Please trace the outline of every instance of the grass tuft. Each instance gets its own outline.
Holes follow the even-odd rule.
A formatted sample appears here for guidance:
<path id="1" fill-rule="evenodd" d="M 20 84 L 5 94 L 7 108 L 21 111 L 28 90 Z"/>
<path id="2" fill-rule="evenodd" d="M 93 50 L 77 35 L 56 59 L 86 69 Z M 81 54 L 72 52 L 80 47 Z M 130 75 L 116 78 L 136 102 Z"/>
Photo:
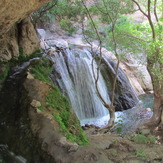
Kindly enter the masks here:
<path id="1" fill-rule="evenodd" d="M 150 144 L 154 144 L 156 141 L 156 137 L 152 135 L 147 136 L 140 134 L 136 134 L 132 139 L 134 142 L 139 143 Z"/>

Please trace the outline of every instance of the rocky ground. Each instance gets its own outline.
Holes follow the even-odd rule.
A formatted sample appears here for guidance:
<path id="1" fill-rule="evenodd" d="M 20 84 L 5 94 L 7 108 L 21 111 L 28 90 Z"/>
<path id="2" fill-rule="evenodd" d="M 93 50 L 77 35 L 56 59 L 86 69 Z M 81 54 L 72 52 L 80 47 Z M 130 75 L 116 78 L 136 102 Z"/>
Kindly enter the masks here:
<path id="1" fill-rule="evenodd" d="M 90 141 L 90 144 L 86 146 L 75 146 L 77 145 L 68 141 L 62 136 L 55 131 L 55 136 L 50 134 L 54 138 L 48 137 L 48 142 L 46 136 L 46 132 L 47 128 L 50 128 L 48 123 L 41 122 L 45 125 L 42 129 L 41 128 L 37 134 L 41 133 L 42 134 L 41 138 L 46 146 L 46 150 L 55 157 L 57 162 L 68 163 L 86 163 L 90 162 L 95 163 L 93 162 L 102 163 L 158 163 L 163 162 L 163 145 L 160 144 L 160 136 L 152 136 L 148 130 L 144 129 L 142 134 L 136 134 L 136 133 L 128 135 L 124 135 L 112 133 L 108 132 L 109 133 L 101 133 L 97 132 L 97 130 L 94 126 L 90 126 L 84 127 L 86 135 Z M 68 36 L 63 36 L 59 30 L 55 27 L 54 26 L 55 31 L 44 33 L 42 36 L 43 40 L 46 39 L 46 43 L 51 44 L 64 44 L 65 46 L 76 45 L 83 48 L 88 45 L 83 43 L 81 37 L 77 36 L 70 37 Z M 133 65 L 132 60 L 130 63 L 126 63 L 121 65 L 121 69 L 122 68 L 126 69 L 126 64 L 128 68 L 129 67 L 127 71 L 129 75 L 129 80 L 131 81 L 134 88 L 137 94 L 143 94 L 145 89 L 152 90 L 151 84 L 148 79 L 149 79 L 149 74 L 145 70 L 147 78 L 142 80 L 141 78 L 137 79 L 137 77 L 133 72 Z M 49 115 L 48 117 L 46 112 L 46 116 L 42 114 L 44 120 L 48 121 Z M 56 123 L 53 123 L 51 119 L 51 125 L 53 129 L 56 127 Z M 110 53 L 106 52 L 106 55 L 113 57 Z M 53 131 L 49 130 L 47 131 L 50 133 Z M 134 68 L 135 67 L 139 66 L 134 64 Z"/>
<path id="2" fill-rule="evenodd" d="M 95 129 L 90 128 L 86 131 L 90 140 L 90 144 L 95 148 L 101 149 L 107 156 L 112 162 L 119 163 L 136 163 L 151 162 L 149 163 L 163 162 L 163 145 L 159 145 L 158 146 L 156 138 L 151 136 L 145 137 L 135 134 L 121 136 L 117 134 L 112 133 L 100 134 L 93 134 L 94 130 Z M 151 137 L 151 140 L 149 140 L 149 137 Z"/>
<path id="3" fill-rule="evenodd" d="M 29 112 L 30 117 L 31 121 L 31 127 L 34 134 L 36 134 L 41 141 L 43 149 L 47 151 L 51 155 L 54 157 L 57 163 L 89 163 L 87 162 L 94 163 L 126 163 L 163 163 L 163 145 L 159 144 L 157 137 L 149 135 L 149 132 L 144 130 L 144 135 L 148 136 L 141 136 L 138 134 L 123 135 L 108 132 L 104 133 L 97 132 L 97 128 L 93 126 L 88 126 L 84 127 L 85 132 L 90 142 L 89 145 L 83 146 L 79 146 L 75 143 L 68 141 L 60 131 L 59 132 L 58 126 L 54 119 L 50 114 L 48 110 L 46 112 L 42 112 L 37 109 L 38 102 L 35 102 L 35 104 L 31 103 L 32 106 Z M 47 92 L 51 89 L 49 85 L 45 83 L 33 78 L 32 76 L 28 74 L 27 79 L 24 84 L 29 93 L 30 97 L 37 101 L 42 101 L 46 98 Z"/>

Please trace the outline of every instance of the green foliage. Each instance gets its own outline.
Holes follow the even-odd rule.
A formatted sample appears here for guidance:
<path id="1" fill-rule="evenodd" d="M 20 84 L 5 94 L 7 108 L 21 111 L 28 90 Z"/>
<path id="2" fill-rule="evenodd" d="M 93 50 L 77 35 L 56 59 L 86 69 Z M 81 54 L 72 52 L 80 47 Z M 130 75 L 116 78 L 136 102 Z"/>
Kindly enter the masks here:
<path id="1" fill-rule="evenodd" d="M 156 141 L 156 137 L 152 135 L 146 136 L 145 136 L 141 134 L 136 134 L 132 139 L 134 142 L 139 143 L 150 144 L 154 144 Z"/>
<path id="2" fill-rule="evenodd" d="M 49 75 L 52 71 L 52 67 L 48 59 L 42 58 L 44 59 L 40 60 L 39 64 L 34 65 L 30 70 L 31 73 L 34 74 L 34 77 L 42 81 L 49 83 L 51 83 L 51 81 L 49 77 Z"/>
<path id="3" fill-rule="evenodd" d="M 42 105 L 37 108 L 41 111 L 45 110 L 44 109 Z"/>
<path id="4" fill-rule="evenodd" d="M 40 56 L 40 50 L 37 50 L 33 53 L 31 55 L 25 56 L 22 49 L 20 47 L 19 52 L 19 57 L 17 58 L 13 58 L 7 62 L 1 63 L 5 65 L 5 68 L 0 75 L 0 80 L 3 81 L 4 81 L 7 76 L 10 69 L 10 67 L 13 63 L 14 65 L 17 64 L 28 61 L 33 58 Z"/>
<path id="5" fill-rule="evenodd" d="M 53 109 L 51 113 L 54 117 L 58 123 L 62 132 L 67 136 L 65 137 L 71 141 L 74 141 L 80 145 L 88 144 L 88 140 L 83 131 L 80 125 L 79 121 L 72 111 L 68 99 L 62 95 L 59 89 L 54 86 L 53 85 L 53 89 L 50 90 L 48 95 L 46 99 L 46 104 L 43 108 L 43 105 L 37 109 L 44 111 L 45 109 L 44 110 L 45 107 Z M 48 59 L 44 58 L 42 58 L 39 63 L 33 66 L 30 70 L 30 72 L 34 74 L 34 77 L 40 80 L 48 83 L 52 85 L 49 75 L 52 71 L 52 67 Z"/>
<path id="6" fill-rule="evenodd" d="M 137 157 L 146 158 L 147 158 L 147 155 L 143 152 L 145 151 L 136 151 L 135 154 Z"/>
<path id="7" fill-rule="evenodd" d="M 95 6 L 93 5 L 89 7 L 89 12 L 93 14 L 94 15 L 99 15 L 100 13 L 99 9 Z"/>
<path id="8" fill-rule="evenodd" d="M 10 69 L 10 68 L 9 64 L 6 64 L 4 69 L 0 75 L 0 81 L 4 81 L 6 78 Z"/>
<path id="9" fill-rule="evenodd" d="M 55 88 L 49 92 L 49 95 L 48 95 L 46 100 L 48 104 L 47 104 L 50 108 L 54 109 L 55 113 L 54 111 L 53 115 L 60 126 L 61 131 L 66 135 L 66 138 L 72 141 L 74 141 L 80 145 L 88 144 L 88 141 L 81 127 L 79 122 L 72 111 L 71 112 L 71 108 L 69 102 L 66 97 L 62 96 L 61 92 L 56 88 Z"/>
<path id="10" fill-rule="evenodd" d="M 123 123 L 123 119 L 122 121 L 123 116 L 118 116 L 118 118 L 117 116 L 118 120 L 119 121 L 115 122 L 116 126 L 116 132 L 119 134 L 121 134 L 123 130 L 123 129 L 125 126 Z"/>
<path id="11" fill-rule="evenodd" d="M 98 38 L 95 30 L 93 25 L 91 21 L 89 21 L 85 30 L 84 29 L 84 34 L 90 42 L 94 40 L 98 40 Z M 94 25 L 95 25 L 97 30 L 100 32 L 103 32 L 101 30 L 101 26 L 98 24 L 100 23 L 99 20 L 94 20 Z"/>
<path id="12" fill-rule="evenodd" d="M 35 12 L 33 14 L 33 19 L 36 20 L 39 18 L 42 22 L 53 22 L 51 21 L 56 20 L 61 21 L 62 19 L 74 21 L 75 22 L 79 20 L 79 15 L 82 18 L 84 15 L 84 9 L 80 2 L 80 1 L 77 0 L 73 2 L 66 0 L 61 1 L 57 1 L 57 4 L 55 0 L 53 0 L 53 1 L 48 4 L 47 4 Z M 47 12 L 44 12 L 45 11 Z"/>
<path id="13" fill-rule="evenodd" d="M 47 22 L 45 21 L 53 22 L 51 21 L 55 20 L 55 15 L 53 13 L 54 7 L 56 6 L 57 2 L 56 0 L 52 0 L 52 1 L 46 4 L 37 10 L 32 14 L 32 19 L 35 26 L 38 20 L 42 22 Z"/>
<path id="14" fill-rule="evenodd" d="M 63 30 L 68 32 L 68 35 L 72 35 L 76 30 L 77 32 L 77 30 L 69 20 L 63 19 L 59 22 L 59 23 L 61 27 L 62 30 L 63 28 Z"/>
<path id="15" fill-rule="evenodd" d="M 33 58 L 40 57 L 41 52 L 40 49 L 36 50 L 36 51 L 29 55 L 25 55 L 23 51 L 24 50 L 20 48 L 19 51 L 19 57 L 17 58 L 13 58 L 8 62 L 12 63 L 17 64 L 28 61 Z"/>

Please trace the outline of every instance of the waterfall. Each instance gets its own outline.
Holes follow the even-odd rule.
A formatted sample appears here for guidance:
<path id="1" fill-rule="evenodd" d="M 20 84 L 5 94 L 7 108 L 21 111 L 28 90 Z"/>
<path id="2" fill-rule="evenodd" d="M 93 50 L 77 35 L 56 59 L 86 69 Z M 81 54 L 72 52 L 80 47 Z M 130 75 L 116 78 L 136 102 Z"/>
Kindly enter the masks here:
<path id="1" fill-rule="evenodd" d="M 93 60 L 91 53 L 85 50 L 83 51 L 79 50 L 73 52 L 68 49 L 65 49 L 67 50 L 63 53 L 60 52 L 59 56 L 55 55 L 52 58 L 55 63 L 53 66 L 55 71 L 53 74 L 55 75 L 55 79 L 57 83 L 62 90 L 69 98 L 73 109 L 80 121 L 81 120 L 88 118 L 102 117 L 108 114 L 108 110 L 104 107 L 98 96 L 97 96 L 95 87 L 91 63 L 92 65 L 92 58 Z M 99 78 L 98 85 L 99 89 L 102 94 L 103 98 L 109 103 L 110 103 L 110 99 L 107 90 L 105 82 L 101 74 L 100 73 Z M 97 67 L 96 63 L 94 63 L 96 68 Z"/>
<path id="2" fill-rule="evenodd" d="M 97 95 L 92 69 L 92 62 L 93 58 L 91 53 L 87 50 L 76 49 L 72 50 L 66 48 L 54 53 L 51 57 L 52 62 L 53 60 L 53 70 L 52 79 L 55 84 L 61 89 L 64 95 L 68 96 L 72 107 L 78 118 L 81 122 L 86 119 L 90 119 L 94 118 L 99 119 L 107 116 L 107 121 L 109 118 L 109 114 L 107 109 L 105 108 Z M 116 86 L 116 94 L 115 103 L 116 107 L 120 110 L 126 109 L 132 108 L 138 101 L 138 99 L 131 87 L 127 79 L 120 69 L 119 72 L 117 82 L 120 86 Z M 112 81 L 108 78 L 114 77 L 114 64 L 103 58 L 103 62 L 105 62 L 105 64 L 102 63 L 102 67 L 101 71 L 99 75 L 98 86 L 100 93 L 107 103 L 110 103 L 110 91 L 111 93 L 110 86 L 112 85 Z M 96 72 L 97 66 L 97 61 L 94 61 L 94 68 Z M 109 72 L 104 69 L 110 69 Z"/>

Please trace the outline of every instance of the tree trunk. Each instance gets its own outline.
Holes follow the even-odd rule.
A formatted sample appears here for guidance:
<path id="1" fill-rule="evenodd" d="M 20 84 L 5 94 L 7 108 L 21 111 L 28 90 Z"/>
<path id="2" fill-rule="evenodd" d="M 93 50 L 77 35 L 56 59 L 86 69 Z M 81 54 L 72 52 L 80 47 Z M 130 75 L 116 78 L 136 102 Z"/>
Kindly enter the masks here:
<path id="1" fill-rule="evenodd" d="M 163 114 L 163 72 L 162 63 L 158 61 L 159 67 L 157 67 L 161 75 L 161 76 L 158 80 L 158 74 L 154 73 L 153 70 L 156 63 L 154 63 L 149 57 L 148 60 L 148 70 L 150 74 L 152 81 L 154 93 L 154 100 L 153 111 L 153 115 L 151 119 L 150 118 L 150 122 L 149 125 L 152 126 L 159 126 L 159 124 L 163 124 L 163 116 L 162 118 Z"/>
<path id="2" fill-rule="evenodd" d="M 110 116 L 110 118 L 108 124 L 108 128 L 110 128 L 114 127 L 115 115 L 115 107 L 112 105 L 111 105 L 109 110 Z"/>
<path id="3" fill-rule="evenodd" d="M 154 95 L 154 103 L 153 110 L 154 108 L 153 113 L 153 115 L 151 119 L 152 123 L 154 126 L 158 126 L 161 122 L 162 121 L 163 121 L 162 117 L 161 119 L 163 112 L 163 99 L 159 96 Z M 162 123 L 163 125 L 163 122 Z"/>

